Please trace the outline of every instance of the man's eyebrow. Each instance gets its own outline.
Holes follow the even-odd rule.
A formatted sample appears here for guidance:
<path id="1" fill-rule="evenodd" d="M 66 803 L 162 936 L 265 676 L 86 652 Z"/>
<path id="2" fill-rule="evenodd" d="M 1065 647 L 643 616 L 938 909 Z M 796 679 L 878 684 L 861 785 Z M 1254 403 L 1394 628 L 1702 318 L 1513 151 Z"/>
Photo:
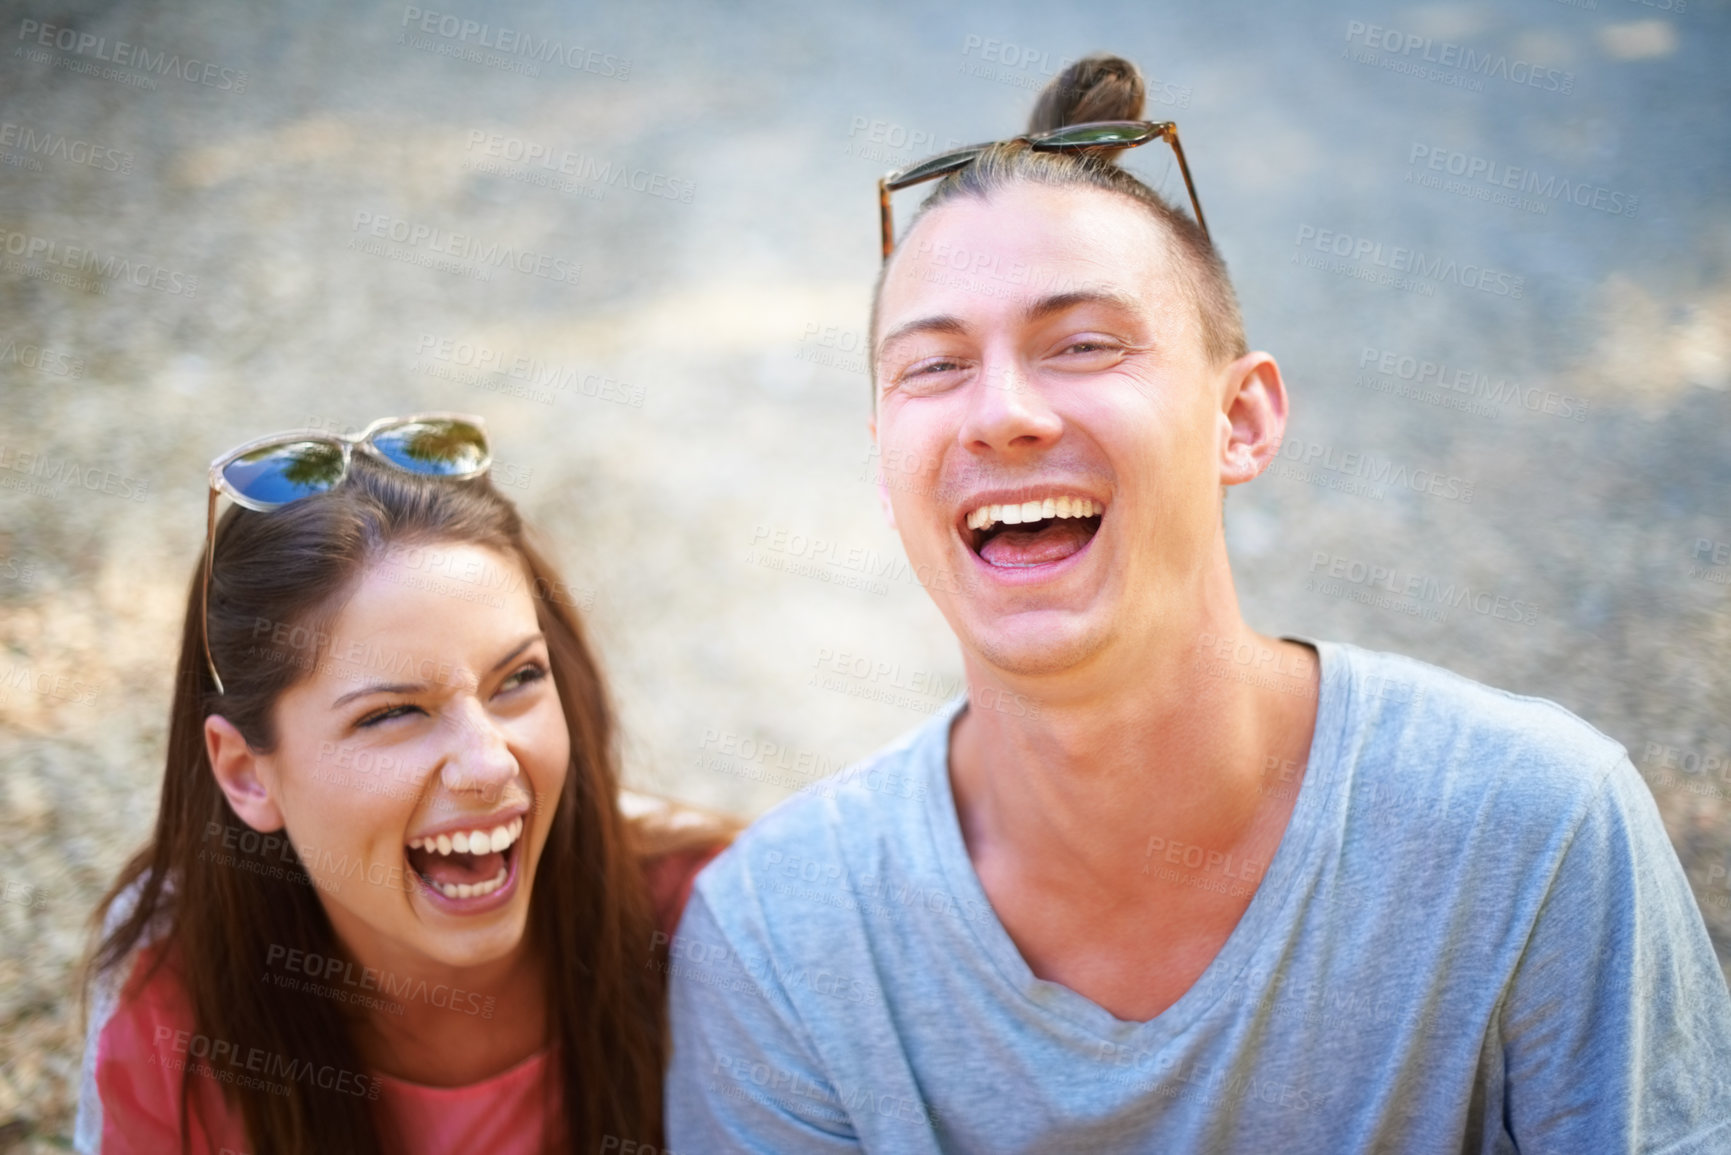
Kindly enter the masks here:
<path id="1" fill-rule="evenodd" d="M 901 338 L 918 333 L 931 332 L 957 334 L 966 332 L 967 326 L 958 318 L 947 314 L 917 319 L 903 324 L 884 336 L 877 346 L 881 350 Z"/>
<path id="2" fill-rule="evenodd" d="M 1129 295 L 1115 290 L 1103 289 L 1080 290 L 1047 296 L 1029 304 L 1024 310 L 1023 319 L 1027 322 L 1037 321 L 1080 305 L 1097 304 L 1128 311 L 1134 310 L 1139 302 Z"/>
<path id="3" fill-rule="evenodd" d="M 1036 321 L 1080 305 L 1097 304 L 1128 311 L 1137 307 L 1137 301 L 1130 295 L 1115 290 L 1098 289 L 1075 291 L 1047 296 L 1029 304 L 1023 311 L 1023 321 L 1028 322 Z M 901 338 L 917 333 L 931 332 L 957 334 L 966 332 L 968 326 L 960 319 L 950 315 L 937 315 L 907 322 L 888 333 L 878 344 L 880 350 Z"/>
<path id="4" fill-rule="evenodd" d="M 428 683 L 375 683 L 358 688 L 342 695 L 332 703 L 332 709 L 337 709 L 357 698 L 376 693 L 411 693 L 425 690 Z M 489 669 L 488 673 L 495 673 L 510 663 L 536 642 L 544 639 L 544 635 L 538 631 L 520 641 L 516 646 Z"/>

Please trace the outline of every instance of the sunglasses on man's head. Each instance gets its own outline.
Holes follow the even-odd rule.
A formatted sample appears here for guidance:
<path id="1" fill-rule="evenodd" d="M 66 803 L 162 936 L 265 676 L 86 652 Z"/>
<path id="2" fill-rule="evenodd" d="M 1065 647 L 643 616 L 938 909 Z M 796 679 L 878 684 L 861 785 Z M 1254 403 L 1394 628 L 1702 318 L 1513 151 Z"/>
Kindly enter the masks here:
<path id="1" fill-rule="evenodd" d="M 1019 141 L 1035 151 L 1074 151 L 1132 148 L 1156 139 L 1167 140 L 1175 153 L 1197 222 L 1206 239 L 1208 233 L 1174 122 L 1100 121 L 1066 126 L 1048 132 L 1021 135 L 1006 141 L 986 142 L 948 151 L 886 175 L 878 182 L 883 257 L 886 262 L 895 245 L 890 196 L 895 191 L 940 178 L 966 167 L 991 147 Z"/>
<path id="2" fill-rule="evenodd" d="M 356 448 L 384 465 L 423 475 L 462 480 L 478 477 L 489 469 L 492 459 L 482 417 L 451 413 L 424 413 L 411 416 L 379 419 L 357 434 L 317 434 L 290 430 L 250 441 L 215 458 L 210 465 L 206 547 L 201 604 L 204 619 L 204 645 L 208 666 L 219 695 L 225 692 L 210 649 L 208 612 L 215 537 L 215 510 L 219 492 L 249 510 L 266 512 L 335 488 L 347 475 Z"/>

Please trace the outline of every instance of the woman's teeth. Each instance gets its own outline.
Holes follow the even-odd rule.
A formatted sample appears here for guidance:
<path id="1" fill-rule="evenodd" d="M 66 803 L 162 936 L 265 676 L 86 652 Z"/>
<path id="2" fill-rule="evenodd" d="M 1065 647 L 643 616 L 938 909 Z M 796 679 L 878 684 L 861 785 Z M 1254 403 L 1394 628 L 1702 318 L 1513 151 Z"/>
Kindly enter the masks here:
<path id="1" fill-rule="evenodd" d="M 990 529 L 996 524 L 1024 524 L 1054 518 L 1084 518 L 1103 514 L 1104 505 L 1086 498 L 1064 496 L 1020 503 L 986 505 L 971 511 L 965 519 L 969 529 Z"/>
<path id="2" fill-rule="evenodd" d="M 454 852 L 475 855 L 501 852 L 513 844 L 520 837 L 524 824 L 521 816 L 508 824 L 494 827 L 491 831 L 477 830 L 438 835 L 430 838 L 418 838 L 407 843 L 411 849 L 420 849 L 448 856 Z"/>
<path id="3" fill-rule="evenodd" d="M 508 872 L 506 867 L 502 866 L 494 878 L 477 884 L 429 882 L 448 898 L 461 899 L 484 896 L 493 893 L 503 885 L 507 878 Z"/>

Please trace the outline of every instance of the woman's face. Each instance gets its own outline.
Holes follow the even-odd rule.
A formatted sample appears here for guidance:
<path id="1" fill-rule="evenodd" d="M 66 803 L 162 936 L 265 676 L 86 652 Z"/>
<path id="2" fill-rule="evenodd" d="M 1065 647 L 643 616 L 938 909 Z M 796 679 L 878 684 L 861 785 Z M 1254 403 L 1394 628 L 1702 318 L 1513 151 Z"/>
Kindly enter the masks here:
<path id="1" fill-rule="evenodd" d="M 515 557 L 474 545 L 443 544 L 397 551 L 365 572 L 330 628 L 330 644 L 316 670 L 285 693 L 275 707 L 278 746 L 257 766 L 260 783 L 267 790 L 343 944 L 366 966 L 474 966 L 506 959 L 522 945 L 536 868 L 549 834 L 569 764 L 569 736 L 524 569 Z"/>

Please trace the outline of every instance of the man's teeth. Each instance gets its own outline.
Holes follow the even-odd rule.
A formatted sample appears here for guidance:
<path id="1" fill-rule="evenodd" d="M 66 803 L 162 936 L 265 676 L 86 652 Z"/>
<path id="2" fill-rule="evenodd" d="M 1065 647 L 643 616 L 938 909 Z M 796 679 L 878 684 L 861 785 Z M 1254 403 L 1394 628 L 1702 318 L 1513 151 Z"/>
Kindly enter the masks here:
<path id="1" fill-rule="evenodd" d="M 509 871 L 502 865 L 497 875 L 492 879 L 476 884 L 430 883 L 448 898 L 461 899 L 484 896 L 493 892 L 500 888 L 506 880 Z"/>
<path id="2" fill-rule="evenodd" d="M 966 522 L 969 529 L 988 529 L 998 523 L 1010 525 L 1023 524 L 1054 518 L 1082 518 L 1103 514 L 1104 504 L 1085 498 L 1065 496 L 1010 504 L 992 504 L 977 508 L 967 515 Z"/>
<path id="3" fill-rule="evenodd" d="M 494 827 L 491 831 L 477 830 L 438 835 L 431 838 L 418 838 L 409 842 L 409 847 L 445 855 L 453 853 L 480 854 L 501 852 L 513 844 L 521 835 L 524 823 L 521 816 L 506 825 Z"/>

